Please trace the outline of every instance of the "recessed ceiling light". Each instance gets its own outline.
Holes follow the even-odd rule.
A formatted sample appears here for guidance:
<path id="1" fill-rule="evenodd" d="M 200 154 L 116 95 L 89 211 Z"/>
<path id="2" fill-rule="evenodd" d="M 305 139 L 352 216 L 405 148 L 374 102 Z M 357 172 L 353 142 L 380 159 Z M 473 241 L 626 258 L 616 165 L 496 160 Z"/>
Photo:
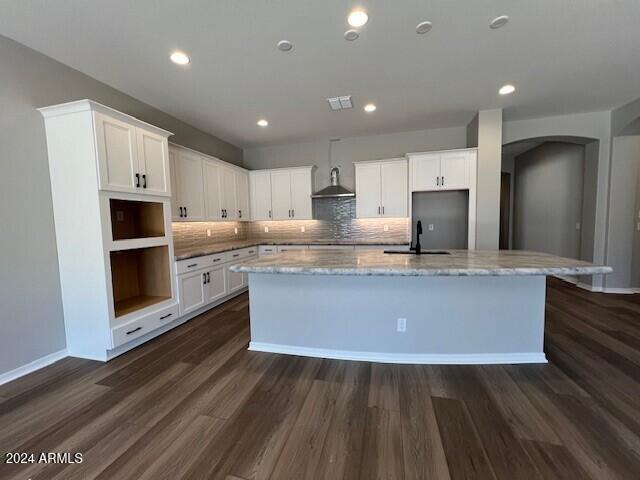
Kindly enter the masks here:
<path id="1" fill-rule="evenodd" d="M 425 34 L 429 32 L 432 28 L 432 23 L 428 21 L 423 21 L 416 26 L 416 33 L 419 34 Z"/>
<path id="2" fill-rule="evenodd" d="M 371 103 L 364 106 L 364 111 L 368 113 L 372 113 L 372 112 L 376 111 L 377 108 L 375 104 L 374 104 Z"/>
<path id="3" fill-rule="evenodd" d="M 508 23 L 509 19 L 510 18 L 506 15 L 502 15 L 497 17 L 491 21 L 490 25 L 489 25 L 491 29 L 497 29 L 502 27 Z"/>
<path id="4" fill-rule="evenodd" d="M 261 127 L 266 127 L 270 124 L 269 123 L 266 119 L 261 119 L 257 121 L 257 125 Z"/>
<path id="5" fill-rule="evenodd" d="M 499 94 L 502 95 L 507 95 L 512 93 L 515 92 L 515 87 L 512 85 L 508 84 L 503 86 L 499 89 Z"/>
<path id="6" fill-rule="evenodd" d="M 186 54 L 183 52 L 179 51 L 175 51 L 170 54 L 170 60 L 174 63 L 180 65 L 185 65 L 190 63 L 190 57 Z"/>
<path id="7" fill-rule="evenodd" d="M 277 43 L 277 47 L 280 51 L 287 52 L 291 51 L 293 47 L 293 45 L 290 41 L 286 40 L 282 40 Z"/>
<path id="8" fill-rule="evenodd" d="M 345 40 L 349 41 L 353 41 L 359 38 L 359 34 L 356 30 L 352 29 L 345 31 L 344 36 Z"/>
<path id="9" fill-rule="evenodd" d="M 358 28 L 363 26 L 367 23 L 368 19 L 367 13 L 363 10 L 358 9 L 351 12 L 348 17 L 348 22 L 350 26 Z"/>

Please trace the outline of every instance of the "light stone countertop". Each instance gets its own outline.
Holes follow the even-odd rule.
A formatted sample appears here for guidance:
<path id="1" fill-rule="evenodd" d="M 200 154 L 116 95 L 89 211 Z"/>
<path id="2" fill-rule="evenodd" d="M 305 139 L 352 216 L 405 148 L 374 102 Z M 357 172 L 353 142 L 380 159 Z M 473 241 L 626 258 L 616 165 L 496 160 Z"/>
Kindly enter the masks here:
<path id="1" fill-rule="evenodd" d="M 384 254 L 380 251 L 331 251 L 303 250 L 282 253 L 240 263 L 231 267 L 231 271 L 250 273 L 325 275 L 390 276 L 505 276 L 528 275 L 579 275 L 604 274 L 612 272 L 611 267 L 595 265 L 587 262 L 541 253 L 525 251 L 487 251 L 449 250 L 450 255 L 422 255 Z"/>
<path id="2" fill-rule="evenodd" d="M 235 250 L 262 245 L 268 245 L 272 246 L 283 245 L 365 245 L 383 245 L 391 247 L 396 246 L 404 246 L 409 245 L 409 242 L 385 241 L 376 241 L 372 242 L 349 240 L 308 240 L 308 241 L 292 239 L 270 240 L 264 241 L 247 239 L 249 240 L 241 240 L 225 242 L 217 242 L 206 245 L 176 249 L 174 249 L 174 259 L 177 261 Z"/>

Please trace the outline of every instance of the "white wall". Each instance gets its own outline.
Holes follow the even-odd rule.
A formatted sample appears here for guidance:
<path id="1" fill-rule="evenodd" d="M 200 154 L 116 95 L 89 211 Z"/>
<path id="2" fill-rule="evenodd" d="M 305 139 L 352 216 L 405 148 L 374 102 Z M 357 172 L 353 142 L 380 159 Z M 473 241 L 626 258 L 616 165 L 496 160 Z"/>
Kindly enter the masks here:
<path id="1" fill-rule="evenodd" d="M 177 133 L 175 141 L 240 163 L 242 152 L 233 146 L 202 132 L 97 81 L 13 41 L 0 36 L 0 159 L 2 163 L 0 217 L 3 230 L 0 236 L 0 301 L 2 308 L 0 315 L 0 374 L 4 373 L 65 348 L 65 338 L 47 154 L 43 119 L 36 107 L 86 98 L 90 98 Z"/>
<path id="2" fill-rule="evenodd" d="M 549 142 L 516 157 L 515 161 L 514 204 L 514 230 L 513 249 L 538 251 L 576 259 L 581 258 L 581 232 L 575 225 L 582 222 L 583 182 L 584 172 L 584 145 Z"/>
<path id="3" fill-rule="evenodd" d="M 332 142 L 332 165 L 340 167 L 340 184 L 352 190 L 355 186 L 353 162 L 359 161 L 399 157 L 411 152 L 459 148 L 466 148 L 466 127 L 453 127 L 451 128 L 435 129 L 367 136 L 344 138 L 336 142 Z M 329 140 L 319 140 L 310 142 L 269 146 L 245 149 L 243 157 L 245 167 L 251 169 L 260 169 L 297 166 L 314 165 L 318 167 L 315 176 L 315 191 L 328 185 L 330 168 L 328 162 Z"/>

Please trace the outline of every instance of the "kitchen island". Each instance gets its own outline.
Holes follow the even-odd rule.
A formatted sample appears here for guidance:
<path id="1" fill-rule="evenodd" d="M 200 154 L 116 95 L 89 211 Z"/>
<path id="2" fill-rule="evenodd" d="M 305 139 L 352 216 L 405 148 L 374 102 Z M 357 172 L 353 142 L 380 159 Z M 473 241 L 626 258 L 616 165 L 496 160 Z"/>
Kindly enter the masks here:
<path id="1" fill-rule="evenodd" d="M 545 363 L 546 358 L 543 350 L 546 276 L 607 274 L 611 268 L 572 259 L 525 251 L 478 251 L 454 250 L 438 255 L 426 253 L 422 255 L 386 254 L 380 251 L 334 252 L 313 251 L 289 252 L 238 264 L 232 270 L 249 274 L 251 350 L 327 358 L 395 363 L 442 364 Z"/>

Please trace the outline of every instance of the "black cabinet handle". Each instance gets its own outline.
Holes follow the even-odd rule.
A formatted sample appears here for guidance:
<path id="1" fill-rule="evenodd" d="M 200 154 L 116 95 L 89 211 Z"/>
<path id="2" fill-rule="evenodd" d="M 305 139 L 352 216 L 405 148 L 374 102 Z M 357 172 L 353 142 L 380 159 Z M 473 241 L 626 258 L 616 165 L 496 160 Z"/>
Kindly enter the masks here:
<path id="1" fill-rule="evenodd" d="M 295 216 L 295 210 L 293 209 L 291 210 L 292 214 L 293 219 Z"/>
<path id="2" fill-rule="evenodd" d="M 126 335 L 129 335 L 138 331 L 142 329 L 142 327 L 138 327 L 130 331 L 126 332 Z"/>
<path id="3" fill-rule="evenodd" d="M 198 265 L 199 264 L 195 263 L 193 264 L 187 265 L 187 268 L 192 268 Z"/>
<path id="4" fill-rule="evenodd" d="M 202 274 L 203 278 L 203 285 L 206 285 L 207 284 L 207 280 L 206 273 L 204 273 Z"/>
<path id="5" fill-rule="evenodd" d="M 378 215 L 382 214 L 381 213 L 381 208 L 382 207 L 378 206 Z"/>
<path id="6" fill-rule="evenodd" d="M 183 218 L 183 207 L 179 207 L 179 217 L 182 218 Z"/>
<path id="7" fill-rule="evenodd" d="M 136 180 L 136 188 L 139 188 L 140 186 L 140 174 L 138 173 L 135 174 Z"/>
<path id="8" fill-rule="evenodd" d="M 238 210 L 238 214 L 239 218 L 242 218 L 242 211 L 240 210 Z"/>
<path id="9" fill-rule="evenodd" d="M 167 314 L 163 316 L 162 316 L 158 319 L 163 320 L 167 318 L 172 316 L 172 313 L 168 313 L 170 314 Z"/>
<path id="10" fill-rule="evenodd" d="M 185 205 L 184 210 L 184 216 L 186 219 L 188 215 L 187 212 L 187 208 Z"/>
<path id="11" fill-rule="evenodd" d="M 440 177 L 437 177 L 437 186 L 441 185 L 440 184 Z"/>
<path id="12" fill-rule="evenodd" d="M 236 258 L 240 256 L 240 254 L 235 254 L 234 253 L 233 258 Z"/>
<path id="13" fill-rule="evenodd" d="M 210 272 L 208 272 L 206 273 L 207 277 L 207 283 L 210 283 Z"/>
<path id="14" fill-rule="evenodd" d="M 441 178 L 442 181 L 441 182 L 442 186 L 446 185 L 445 184 L 445 179 L 443 175 Z"/>
<path id="15" fill-rule="evenodd" d="M 143 186 L 142 188 L 145 189 L 147 188 L 147 185 L 146 174 L 142 174 Z"/>
<path id="16" fill-rule="evenodd" d="M 382 206 L 382 213 L 384 216 L 385 212 L 385 208 L 386 207 Z"/>
<path id="17" fill-rule="evenodd" d="M 220 258 L 216 258 L 211 261 L 214 263 L 219 262 L 221 259 Z"/>
<path id="18" fill-rule="evenodd" d="M 268 214 L 269 218 L 272 218 L 272 212 L 270 209 Z"/>

